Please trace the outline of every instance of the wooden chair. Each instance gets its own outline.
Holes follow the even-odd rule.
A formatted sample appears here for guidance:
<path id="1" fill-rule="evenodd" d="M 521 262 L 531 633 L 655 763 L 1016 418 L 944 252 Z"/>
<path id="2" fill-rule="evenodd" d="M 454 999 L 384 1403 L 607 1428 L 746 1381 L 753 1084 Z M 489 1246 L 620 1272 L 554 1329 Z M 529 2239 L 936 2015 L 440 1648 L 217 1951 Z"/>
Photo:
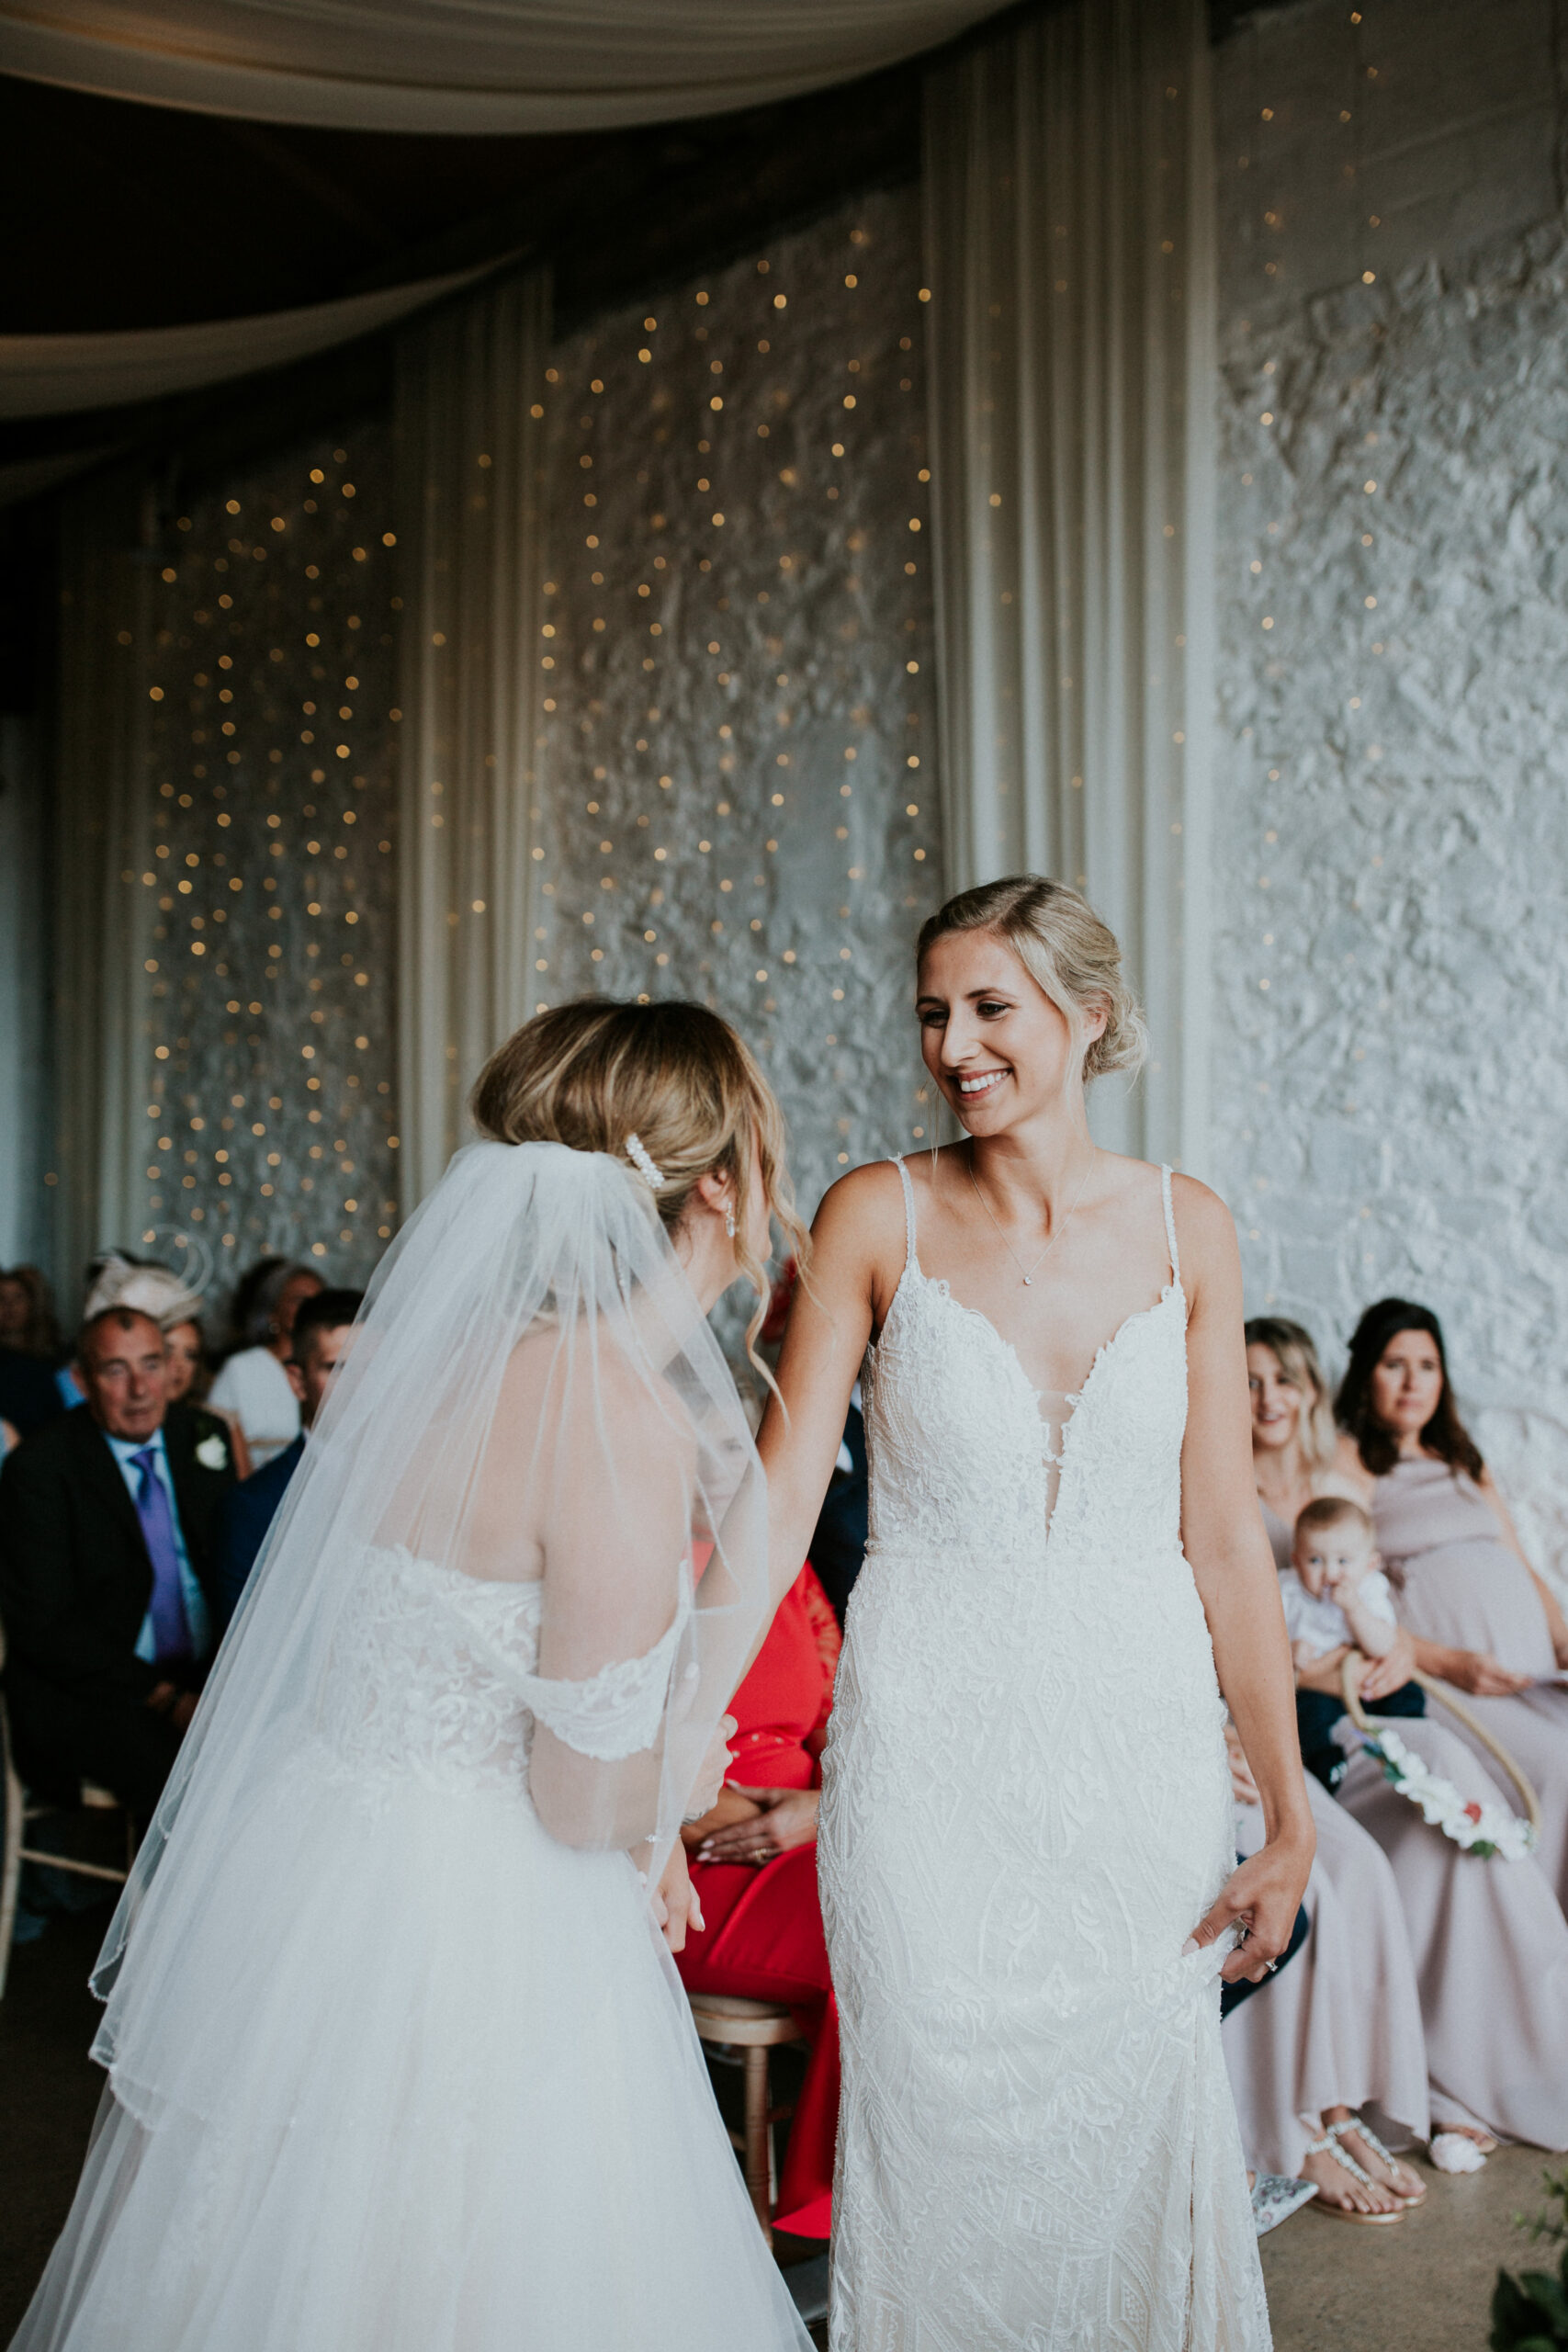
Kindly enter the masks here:
<path id="1" fill-rule="evenodd" d="M 771 2244 L 776 2187 L 772 2127 L 793 2114 L 794 2106 L 771 2104 L 769 2050 L 807 2041 L 784 2006 L 735 1996 L 691 1993 L 687 1996 L 697 2032 L 705 2047 L 725 2053 L 737 2052 L 743 2069 L 743 2129 L 728 2134 L 742 2158 L 747 2187 L 766 2240 Z"/>
<path id="2" fill-rule="evenodd" d="M 23 1862 L 30 1861 L 75 1875 L 123 1885 L 134 1862 L 137 1841 L 130 1813 L 124 1812 L 126 1859 L 124 1869 L 94 1863 L 27 1844 L 28 1823 L 56 1813 L 69 1815 L 72 1808 L 39 1805 L 28 1800 L 15 1765 L 4 1698 L 0 1695 L 0 1763 L 4 1775 L 4 1849 L 0 1865 L 0 1997 L 5 1990 Z M 108 1792 L 85 1781 L 80 1789 L 80 1808 L 92 1813 L 124 1811 L 117 1799 Z"/>

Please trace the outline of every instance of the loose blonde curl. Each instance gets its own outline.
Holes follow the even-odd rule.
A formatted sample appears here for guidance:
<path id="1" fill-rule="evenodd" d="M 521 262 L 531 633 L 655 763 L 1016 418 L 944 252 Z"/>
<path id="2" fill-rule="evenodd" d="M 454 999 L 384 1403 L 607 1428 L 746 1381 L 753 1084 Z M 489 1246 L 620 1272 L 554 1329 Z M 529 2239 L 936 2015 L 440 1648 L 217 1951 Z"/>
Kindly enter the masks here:
<path id="1" fill-rule="evenodd" d="M 771 1387 L 773 1377 L 754 1350 L 770 1298 L 765 1264 L 750 1250 L 743 1217 L 756 1155 L 769 1208 L 804 1272 L 810 1242 L 796 1210 L 785 1159 L 786 1128 L 777 1102 L 750 1051 L 726 1021 L 705 1007 L 680 1000 L 644 1004 L 586 998 L 540 1013 L 519 1028 L 491 1057 L 474 1085 L 469 1110 L 481 1134 L 507 1144 L 550 1140 L 578 1150 L 604 1153 L 630 1167 L 626 1140 L 635 1133 L 664 1181 L 649 1199 L 669 1232 L 679 1227 L 701 1176 L 727 1172 L 735 1185 L 737 1263 L 760 1300 L 746 1334 L 749 1358 Z"/>
<path id="2" fill-rule="evenodd" d="M 1137 1071 L 1147 1051 L 1147 1034 L 1141 1008 L 1122 972 L 1122 950 L 1114 934 L 1076 889 L 1049 878 L 1024 875 L 1006 877 L 966 890 L 948 900 L 921 928 L 917 945 L 917 965 L 939 939 L 953 933 L 990 932 L 1010 950 L 1066 1019 L 1076 1042 L 1081 1048 L 1084 1013 L 1104 1005 L 1108 1014 L 1106 1029 L 1083 1053 L 1083 1082 L 1115 1070 Z"/>

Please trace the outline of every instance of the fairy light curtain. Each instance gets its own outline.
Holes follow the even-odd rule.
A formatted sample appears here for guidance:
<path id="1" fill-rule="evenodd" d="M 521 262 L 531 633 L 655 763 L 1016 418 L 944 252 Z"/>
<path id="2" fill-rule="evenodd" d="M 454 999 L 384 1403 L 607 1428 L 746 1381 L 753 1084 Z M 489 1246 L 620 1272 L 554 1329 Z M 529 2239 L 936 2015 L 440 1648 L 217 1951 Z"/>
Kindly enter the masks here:
<path id="1" fill-rule="evenodd" d="M 466 1131 L 463 1102 L 479 1066 L 510 1027 L 539 1007 L 581 993 L 695 996 L 724 1010 L 761 1053 L 786 1102 L 807 1203 L 850 1161 L 926 1137 L 931 1116 L 908 1008 L 913 934 L 941 892 L 932 749 L 931 601 L 918 198 L 908 190 L 874 195 L 750 257 L 550 345 L 542 281 L 469 299 L 405 339 L 397 397 L 408 609 L 403 644 L 402 1093 L 405 1207 L 432 1184 Z"/>
<path id="2" fill-rule="evenodd" d="M 925 189 L 946 860 L 953 888 L 1024 868 L 1080 886 L 1121 936 L 1151 1018 L 1151 1064 L 1136 1090 L 1096 1089 L 1096 1127 L 1107 1144 L 1202 1168 L 1208 1090 L 1207 862 L 1213 681 L 1213 249 L 1208 37 L 1202 0 L 1083 0 L 1033 19 L 928 77 Z"/>
<path id="3" fill-rule="evenodd" d="M 58 1266 L 69 1285 L 93 1250 L 114 1242 L 170 1260 L 212 1288 L 265 1250 L 307 1258 L 341 1281 L 363 1280 L 395 1227 L 394 985 L 395 856 L 393 650 L 398 599 L 388 435 L 373 424 L 161 520 L 124 493 L 84 492 L 68 512 L 59 771 L 63 841 L 56 920 L 60 1110 Z"/>

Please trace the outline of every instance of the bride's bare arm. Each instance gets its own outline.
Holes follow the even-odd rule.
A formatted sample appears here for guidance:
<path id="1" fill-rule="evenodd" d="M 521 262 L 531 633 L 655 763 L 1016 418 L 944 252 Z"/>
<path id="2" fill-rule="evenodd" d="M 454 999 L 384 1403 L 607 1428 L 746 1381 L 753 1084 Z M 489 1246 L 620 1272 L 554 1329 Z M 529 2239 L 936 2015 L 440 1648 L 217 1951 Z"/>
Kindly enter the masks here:
<path id="1" fill-rule="evenodd" d="M 900 1245 L 904 1227 L 897 1170 L 874 1166 L 855 1170 L 830 1188 L 814 1220 L 809 1282 L 797 1286 L 776 1376 L 787 1414 L 775 1397 L 769 1402 L 758 1440 L 768 1484 L 772 1593 L 775 1607 L 801 1570 L 842 1438 L 851 1395 L 873 1327 L 880 1255 L 886 1255 L 890 1218 L 896 1218 Z"/>
<path id="2" fill-rule="evenodd" d="M 1258 1511 L 1253 1467 L 1239 1258 L 1230 1213 L 1207 1188 L 1179 1177 L 1176 1193 L 1179 1240 L 1190 1310 L 1188 1333 L 1189 1408 L 1182 1459 L 1182 1541 L 1208 1620 L 1221 1686 L 1260 1794 L 1268 1842 L 1233 1878 L 1199 1931 L 1199 1941 L 1211 1941 L 1231 1920 L 1247 1915 L 1249 1940 L 1224 1966 L 1225 1977 L 1258 1976 L 1288 1942 L 1313 1857 L 1314 1838 L 1296 1733 L 1292 1671 L 1275 1566 Z"/>

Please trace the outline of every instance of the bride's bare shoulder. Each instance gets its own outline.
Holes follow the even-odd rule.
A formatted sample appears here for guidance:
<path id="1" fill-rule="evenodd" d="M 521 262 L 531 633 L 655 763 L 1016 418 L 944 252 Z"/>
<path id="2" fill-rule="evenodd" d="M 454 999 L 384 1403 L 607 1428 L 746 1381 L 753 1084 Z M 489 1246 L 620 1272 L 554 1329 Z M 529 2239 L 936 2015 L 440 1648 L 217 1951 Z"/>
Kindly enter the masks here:
<path id="1" fill-rule="evenodd" d="M 895 1235 L 901 1254 L 906 1228 L 905 1198 L 897 1165 L 890 1158 L 861 1165 L 837 1180 L 825 1195 L 812 1230 L 818 1238 L 858 1238 L 878 1247 Z M 910 1155 L 905 1164 L 915 1189 L 918 1212 L 953 1181 L 952 1160 L 956 1147 L 944 1147 L 936 1151 L 923 1150 Z"/>

